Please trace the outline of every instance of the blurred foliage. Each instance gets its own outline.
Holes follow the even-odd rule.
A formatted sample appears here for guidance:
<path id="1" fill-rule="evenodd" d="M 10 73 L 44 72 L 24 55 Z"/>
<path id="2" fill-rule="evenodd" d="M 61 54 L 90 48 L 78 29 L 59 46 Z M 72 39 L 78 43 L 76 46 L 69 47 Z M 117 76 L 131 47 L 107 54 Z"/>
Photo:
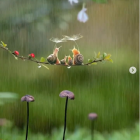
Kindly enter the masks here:
<path id="1" fill-rule="evenodd" d="M 132 130 L 126 129 L 119 131 L 113 131 L 112 133 L 108 134 L 109 133 L 104 133 L 102 134 L 96 131 L 95 131 L 94 135 L 94 139 L 97 140 L 138 140 L 139 138 L 139 123 L 135 125 L 135 128 L 131 129 Z M 78 128 L 72 133 L 66 132 L 66 140 L 91 140 L 90 131 L 86 129 L 82 128 Z M 29 133 L 29 139 L 38 140 L 61 140 L 62 138 L 63 128 L 59 130 L 54 130 L 52 133 L 52 135 L 44 135 L 40 133 L 34 134 L 30 132 Z M 12 132 L 4 128 L 2 128 L 1 131 L 1 136 L 0 138 L 4 140 L 15 140 L 19 139 L 20 140 L 24 140 L 25 138 L 25 133 L 16 129 L 12 130 Z"/>
<path id="2" fill-rule="evenodd" d="M 18 98 L 18 96 L 16 93 L 4 92 L 0 92 L 0 105 L 4 105 L 4 103 L 15 101 L 13 100 Z"/>
<path id="3" fill-rule="evenodd" d="M 71 14 L 69 13 L 71 9 L 74 9 L 75 7 L 76 6 L 71 6 L 69 2 L 66 0 L 58 0 L 60 1 L 52 0 L 41 0 L 38 2 L 37 2 L 34 0 L 23 0 L 25 1 L 18 0 L 14 0 L 14 2 L 9 0 L 6 1 L 8 2 L 5 2 L 2 0 L 0 2 L 0 10 L 2 14 L 0 20 L 0 30 L 6 29 L 4 30 L 11 29 L 15 31 L 13 32 L 17 32 L 19 28 L 31 28 L 33 22 L 37 28 L 41 31 L 48 29 L 49 25 L 53 24 L 55 28 L 59 26 L 62 30 L 63 29 L 67 28 L 68 24 L 67 26 L 68 23 L 72 18 Z M 10 10 L 5 12 L 5 10 L 10 4 Z M 82 1 L 78 2 L 81 3 Z M 65 11 L 65 16 L 64 14 Z"/>

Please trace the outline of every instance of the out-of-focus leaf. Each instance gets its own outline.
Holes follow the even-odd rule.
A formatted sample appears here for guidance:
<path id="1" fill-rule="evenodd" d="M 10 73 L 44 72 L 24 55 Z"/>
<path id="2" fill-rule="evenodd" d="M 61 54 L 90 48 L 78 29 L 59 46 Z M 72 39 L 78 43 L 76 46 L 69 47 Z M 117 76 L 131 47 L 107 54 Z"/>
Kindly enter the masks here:
<path id="1" fill-rule="evenodd" d="M 106 54 L 108 55 L 104 57 L 104 60 L 106 60 L 110 59 L 111 55 L 110 54 Z"/>
<path id="2" fill-rule="evenodd" d="M 100 56 L 100 52 L 98 52 L 97 57 L 98 59 Z"/>
<path id="3" fill-rule="evenodd" d="M 3 47 L 6 47 L 8 45 L 6 44 L 5 44 L 2 40 L 1 42 Z"/>
<path id="4" fill-rule="evenodd" d="M 18 60 L 18 56 L 17 58 L 15 55 L 13 55 L 16 60 Z"/>
<path id="5" fill-rule="evenodd" d="M 98 65 L 97 64 L 96 62 L 94 62 L 90 64 L 94 65 Z"/>
<path id="6" fill-rule="evenodd" d="M 42 64 L 42 66 L 49 70 L 50 69 L 46 66 Z"/>
<path id="7" fill-rule="evenodd" d="M 103 53 L 103 59 L 108 55 L 105 53 Z"/>
<path id="8" fill-rule="evenodd" d="M 92 59 L 88 59 L 88 63 L 90 63 L 94 61 Z"/>
<path id="9" fill-rule="evenodd" d="M 45 58 L 43 57 L 41 57 L 40 60 L 40 62 L 45 62 Z"/>
<path id="10" fill-rule="evenodd" d="M 18 59 L 18 58 L 14 56 L 17 61 Z"/>
<path id="11" fill-rule="evenodd" d="M 109 59 L 107 60 L 113 63 L 113 60 L 111 59 Z"/>
<path id="12" fill-rule="evenodd" d="M 0 98 L 14 98 L 14 99 L 18 98 L 18 95 L 16 93 L 4 92 L 0 92 Z"/>

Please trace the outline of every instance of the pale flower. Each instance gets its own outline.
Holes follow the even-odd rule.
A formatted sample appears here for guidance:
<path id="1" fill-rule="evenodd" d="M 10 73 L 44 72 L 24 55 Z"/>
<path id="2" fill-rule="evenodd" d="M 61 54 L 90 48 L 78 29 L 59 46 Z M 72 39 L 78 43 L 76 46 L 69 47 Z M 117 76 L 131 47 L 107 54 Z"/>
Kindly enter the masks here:
<path id="1" fill-rule="evenodd" d="M 85 23 L 88 19 L 88 15 L 86 14 L 86 10 L 87 10 L 84 6 L 81 11 L 78 13 L 77 18 L 79 21 Z"/>
<path id="2" fill-rule="evenodd" d="M 78 3 L 78 0 L 68 0 L 72 6 L 73 3 Z"/>

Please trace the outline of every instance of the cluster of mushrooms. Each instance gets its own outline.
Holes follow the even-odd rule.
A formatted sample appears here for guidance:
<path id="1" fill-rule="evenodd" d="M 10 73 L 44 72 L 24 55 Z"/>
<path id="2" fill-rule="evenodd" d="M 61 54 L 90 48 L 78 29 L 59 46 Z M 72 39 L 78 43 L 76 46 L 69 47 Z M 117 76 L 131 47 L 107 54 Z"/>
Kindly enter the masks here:
<path id="1" fill-rule="evenodd" d="M 63 139 L 64 140 L 65 140 L 66 123 L 67 115 L 67 111 L 68 99 L 73 100 L 75 99 L 74 93 L 68 90 L 65 90 L 63 91 L 58 95 L 62 98 L 66 98 L 65 107 L 65 111 L 64 124 Z M 25 101 L 27 102 L 27 119 L 26 132 L 26 136 L 25 140 L 27 140 L 28 136 L 28 132 L 29 118 L 29 102 L 34 102 L 35 100 L 33 96 L 29 95 L 26 95 L 22 97 L 21 100 L 22 102 Z M 93 140 L 94 125 L 94 121 L 92 120 L 94 120 L 98 117 L 96 113 L 90 113 L 88 116 L 88 118 L 92 121 L 91 126 L 91 140 Z"/>

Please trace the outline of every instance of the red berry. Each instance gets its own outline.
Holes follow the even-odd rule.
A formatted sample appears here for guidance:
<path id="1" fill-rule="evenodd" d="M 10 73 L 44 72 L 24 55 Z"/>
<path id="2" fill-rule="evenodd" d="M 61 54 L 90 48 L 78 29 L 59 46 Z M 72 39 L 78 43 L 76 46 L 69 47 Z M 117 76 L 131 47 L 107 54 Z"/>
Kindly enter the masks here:
<path id="1" fill-rule="evenodd" d="M 16 55 L 19 55 L 19 52 L 18 51 L 14 51 L 15 56 Z"/>
<path id="2" fill-rule="evenodd" d="M 34 55 L 36 54 L 32 53 L 29 55 L 33 58 L 36 56 Z"/>

